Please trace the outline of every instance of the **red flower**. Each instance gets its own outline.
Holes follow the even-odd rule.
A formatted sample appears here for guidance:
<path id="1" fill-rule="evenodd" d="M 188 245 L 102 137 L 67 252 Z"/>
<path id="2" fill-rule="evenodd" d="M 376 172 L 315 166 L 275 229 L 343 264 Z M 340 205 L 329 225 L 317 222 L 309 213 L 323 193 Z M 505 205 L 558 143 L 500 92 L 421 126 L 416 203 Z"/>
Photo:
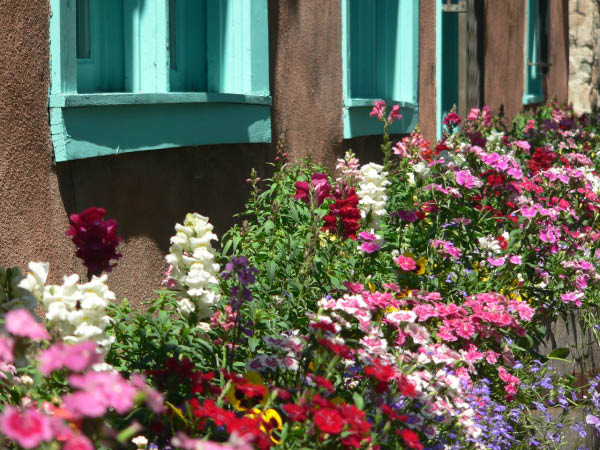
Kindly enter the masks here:
<path id="1" fill-rule="evenodd" d="M 304 422 L 307 418 L 307 412 L 306 408 L 300 405 L 289 403 L 291 404 L 284 404 L 283 407 L 284 410 L 288 416 L 289 419 L 294 422 Z"/>
<path id="2" fill-rule="evenodd" d="M 461 123 L 461 119 L 459 115 L 457 113 L 451 112 L 443 119 L 443 124 L 450 127 L 455 127 Z"/>
<path id="3" fill-rule="evenodd" d="M 333 194 L 336 202 L 329 204 L 330 213 L 323 218 L 325 224 L 321 230 L 336 234 L 341 233 L 345 239 L 356 239 L 356 232 L 360 229 L 359 221 L 360 217 L 360 212 L 357 207 L 359 199 L 354 190 L 350 189 L 344 198 L 344 193 L 336 190 Z"/>
<path id="4" fill-rule="evenodd" d="M 423 450 L 423 446 L 420 442 L 419 437 L 417 433 L 411 430 L 407 429 L 397 430 L 397 434 L 402 438 L 409 448 L 419 450 Z"/>
<path id="5" fill-rule="evenodd" d="M 531 158 L 529 162 L 528 166 L 531 171 L 532 175 L 536 175 L 538 171 L 543 170 L 547 170 L 551 167 L 553 162 L 556 158 L 555 154 L 552 150 L 548 150 L 540 147 L 536 147 L 534 153 Z"/>
<path id="6" fill-rule="evenodd" d="M 327 408 L 323 408 L 316 411 L 314 415 L 314 423 L 319 429 L 325 433 L 332 434 L 337 434 L 341 432 L 344 426 L 344 422 L 342 416 L 334 409 Z"/>
<path id="7" fill-rule="evenodd" d="M 99 275 L 103 272 L 110 272 L 115 265 L 110 266 L 110 260 L 117 260 L 123 256 L 115 251 L 121 239 L 116 233 L 117 222 L 113 219 L 103 220 L 102 218 L 106 212 L 103 208 L 92 207 L 87 209 L 80 214 L 71 214 L 70 219 L 71 227 L 65 234 L 72 237 L 73 242 L 78 248 L 76 256 L 82 259 L 88 270 L 88 276 Z"/>

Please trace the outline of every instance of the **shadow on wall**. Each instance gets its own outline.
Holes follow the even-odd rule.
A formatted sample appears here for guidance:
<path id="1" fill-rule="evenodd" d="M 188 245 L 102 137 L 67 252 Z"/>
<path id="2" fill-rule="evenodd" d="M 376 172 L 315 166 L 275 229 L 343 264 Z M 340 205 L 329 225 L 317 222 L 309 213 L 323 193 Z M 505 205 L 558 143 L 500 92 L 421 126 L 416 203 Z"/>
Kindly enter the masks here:
<path id="1" fill-rule="evenodd" d="M 260 177 L 264 176 L 270 145 L 265 144 L 232 145 L 208 146 L 200 148 L 183 148 L 131 153 L 105 157 L 76 160 L 57 164 L 56 169 L 61 196 L 68 214 L 81 211 L 91 206 L 104 207 L 107 211 L 107 217 L 116 219 L 119 224 L 118 233 L 125 239 L 136 236 L 144 236 L 152 240 L 165 254 L 168 250 L 170 236 L 174 234 L 174 223 L 182 222 L 187 212 L 197 212 L 209 217 L 218 235 L 222 235 L 234 222 L 233 214 L 241 211 L 250 192 L 245 181 L 254 166 Z"/>

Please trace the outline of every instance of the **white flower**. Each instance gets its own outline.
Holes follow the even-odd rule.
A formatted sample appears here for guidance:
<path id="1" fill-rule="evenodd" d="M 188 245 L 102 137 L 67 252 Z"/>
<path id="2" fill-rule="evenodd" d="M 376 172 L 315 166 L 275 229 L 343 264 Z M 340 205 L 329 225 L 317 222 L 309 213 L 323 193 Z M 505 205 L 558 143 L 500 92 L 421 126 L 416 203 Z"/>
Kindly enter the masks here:
<path id="1" fill-rule="evenodd" d="M 211 240 L 216 240 L 217 236 L 212 232 L 213 228 L 206 217 L 196 213 L 188 213 L 183 224 L 176 224 L 176 235 L 171 238 L 170 252 L 164 259 L 173 267 L 168 278 L 174 282 L 175 287 L 191 298 L 180 300 L 178 310 L 183 316 L 188 315 L 195 311 L 200 318 L 211 316 L 210 307 L 219 300 L 217 275 L 221 267 L 214 261 L 215 251 L 211 244 Z"/>
<path id="2" fill-rule="evenodd" d="M 360 200 L 358 205 L 362 218 L 369 218 L 368 226 L 375 229 L 379 229 L 379 219 L 386 214 L 386 204 L 387 200 L 386 191 L 386 186 L 391 183 L 387 179 L 387 172 L 383 171 L 383 166 L 372 163 L 361 166 L 359 187 L 357 194 Z"/>
<path id="3" fill-rule="evenodd" d="M 48 326 L 66 342 L 71 342 L 75 343 L 90 340 L 95 341 L 103 352 L 107 352 L 114 341 L 114 337 L 106 335 L 107 326 L 114 320 L 107 315 L 106 310 L 110 303 L 116 299 L 114 293 L 106 286 L 107 274 L 100 277 L 93 276 L 91 281 L 79 285 L 79 277 L 76 273 L 72 275 L 64 277 L 63 285 L 53 285 L 45 286 L 40 301 L 47 311 L 46 316 Z"/>
<path id="4" fill-rule="evenodd" d="M 195 311 L 195 305 L 187 298 L 183 298 L 177 301 L 177 309 L 179 313 L 185 317 L 189 316 L 189 315 Z"/>
<path id="5" fill-rule="evenodd" d="M 39 300 L 42 298 L 45 285 L 49 269 L 49 263 L 45 262 L 30 262 L 28 266 L 30 271 L 23 280 L 22 279 L 18 286 L 29 291 Z"/>
<path id="6" fill-rule="evenodd" d="M 138 450 L 146 449 L 148 444 L 148 439 L 141 435 L 132 439 L 131 442 L 137 446 Z"/>

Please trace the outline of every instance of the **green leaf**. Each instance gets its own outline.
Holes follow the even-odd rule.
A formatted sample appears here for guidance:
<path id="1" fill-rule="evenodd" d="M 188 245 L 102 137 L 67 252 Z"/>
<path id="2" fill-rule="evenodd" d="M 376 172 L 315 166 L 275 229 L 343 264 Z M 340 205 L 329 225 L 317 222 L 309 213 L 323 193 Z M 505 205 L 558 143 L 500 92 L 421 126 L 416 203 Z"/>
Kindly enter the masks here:
<path id="1" fill-rule="evenodd" d="M 356 392 L 354 393 L 353 394 L 353 399 L 354 403 L 357 408 L 362 410 L 364 407 L 364 400 L 361 395 Z"/>
<path id="2" fill-rule="evenodd" d="M 274 261 L 270 260 L 266 262 L 266 267 L 268 280 L 271 282 L 273 281 L 275 277 L 276 265 Z"/>
<path id="3" fill-rule="evenodd" d="M 551 359 L 555 359 L 564 360 L 569 354 L 569 349 L 567 348 L 557 348 L 553 350 L 547 355 L 547 358 Z"/>

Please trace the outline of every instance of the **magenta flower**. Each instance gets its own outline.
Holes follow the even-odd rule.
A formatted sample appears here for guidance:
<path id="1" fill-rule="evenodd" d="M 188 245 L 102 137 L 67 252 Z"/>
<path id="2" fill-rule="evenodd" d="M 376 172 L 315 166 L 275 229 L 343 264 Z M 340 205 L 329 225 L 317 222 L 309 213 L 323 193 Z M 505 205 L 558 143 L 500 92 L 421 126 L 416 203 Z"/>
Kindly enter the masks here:
<path id="1" fill-rule="evenodd" d="M 477 188 L 482 186 L 482 181 L 478 178 L 472 175 L 469 170 L 462 170 L 455 172 L 455 178 L 457 184 L 466 188 L 469 189 Z"/>
<path id="2" fill-rule="evenodd" d="M 30 312 L 24 309 L 19 309 L 10 311 L 6 315 L 6 329 L 15 336 L 24 337 L 34 340 L 50 339 L 50 336 L 43 325 L 37 322 L 33 317 Z"/>
<path id="3" fill-rule="evenodd" d="M 50 418 L 46 416 L 34 409 L 28 409 L 21 414 L 14 406 L 7 406 L 0 417 L 0 429 L 4 435 L 15 441 L 22 447 L 26 449 L 31 449 L 37 447 L 41 442 L 50 441 L 54 438 Z"/>
<path id="4" fill-rule="evenodd" d="M 73 242 L 78 248 L 76 256 L 82 259 L 88 270 L 88 279 L 93 275 L 99 276 L 103 272 L 111 272 L 114 265 L 110 265 L 110 260 L 117 260 L 123 256 L 115 251 L 121 239 L 116 233 L 117 222 L 113 219 L 103 220 L 102 218 L 106 212 L 103 208 L 90 207 L 80 214 L 71 214 L 70 219 L 71 227 L 65 234 L 72 237 Z"/>
<path id="5" fill-rule="evenodd" d="M 134 397 L 139 391 L 116 372 L 89 372 L 82 375 L 72 375 L 68 378 L 69 384 L 73 387 L 81 390 L 63 397 L 63 402 L 66 408 L 76 417 L 100 417 L 104 415 L 109 408 L 114 408 L 119 414 L 123 414 L 131 410 L 134 405 Z"/>
<path id="6" fill-rule="evenodd" d="M 66 368 L 75 372 L 81 372 L 86 370 L 95 364 L 101 362 L 102 358 L 97 349 L 97 345 L 91 341 L 87 341 L 78 344 L 70 345 L 62 343 L 57 343 L 42 352 L 39 357 L 40 365 L 40 371 L 46 376 L 55 370 Z"/>
<path id="7" fill-rule="evenodd" d="M 0 363 L 4 362 L 5 363 L 10 363 L 14 360 L 13 353 L 14 340 L 12 338 L 0 336 Z"/>
<path id="8" fill-rule="evenodd" d="M 505 258 L 503 257 L 494 258 L 490 256 L 487 260 L 492 266 L 497 267 L 503 266 L 505 262 Z"/>
<path id="9" fill-rule="evenodd" d="M 382 101 L 376 101 L 372 110 L 370 113 L 371 118 L 372 117 L 376 117 L 381 120 L 384 120 L 384 116 L 386 109 L 386 105 L 385 101 L 381 100 Z"/>
<path id="10" fill-rule="evenodd" d="M 410 257 L 402 255 L 401 255 L 394 259 L 394 261 L 402 270 L 407 271 L 412 271 L 416 269 L 417 268 L 416 263 L 414 259 Z"/>
<path id="11" fill-rule="evenodd" d="M 381 246 L 379 245 L 375 242 L 365 242 L 361 244 L 359 248 L 366 253 L 369 254 L 373 253 L 381 249 Z"/>
<path id="12" fill-rule="evenodd" d="M 388 122 L 391 123 L 395 120 L 399 120 L 403 117 L 402 116 L 400 112 L 400 105 L 394 105 L 392 108 L 388 117 Z"/>
<path id="13" fill-rule="evenodd" d="M 321 205 L 325 199 L 330 195 L 331 187 L 329 183 L 327 174 L 323 173 L 316 173 L 312 175 L 311 183 L 313 192 L 314 200 L 317 206 Z M 310 192 L 311 186 L 305 181 L 295 182 L 296 192 L 294 199 L 302 201 L 307 204 L 310 202 Z"/>
<path id="14" fill-rule="evenodd" d="M 517 255 L 511 255 L 509 258 L 509 260 L 512 264 L 519 265 L 522 263 L 522 259 L 521 256 Z"/>
<path id="15" fill-rule="evenodd" d="M 461 122 L 461 118 L 460 117 L 457 113 L 451 112 L 443 119 L 443 124 L 450 127 L 454 127 L 458 126 Z"/>
<path id="16" fill-rule="evenodd" d="M 570 302 L 574 303 L 578 307 L 582 305 L 581 298 L 583 297 L 583 293 L 579 292 L 567 292 L 561 295 L 561 299 L 564 303 L 568 303 Z"/>
<path id="17" fill-rule="evenodd" d="M 64 450 L 94 450 L 92 442 L 85 436 L 81 434 L 72 434 L 65 443 L 62 448 Z"/>

